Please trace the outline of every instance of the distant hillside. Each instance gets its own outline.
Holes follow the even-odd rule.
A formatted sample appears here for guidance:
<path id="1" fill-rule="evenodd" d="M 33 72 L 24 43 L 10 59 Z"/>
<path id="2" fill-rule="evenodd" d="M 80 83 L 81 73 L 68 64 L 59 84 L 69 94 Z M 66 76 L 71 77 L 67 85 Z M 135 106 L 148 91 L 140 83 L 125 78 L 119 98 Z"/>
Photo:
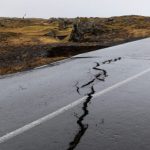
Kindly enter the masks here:
<path id="1" fill-rule="evenodd" d="M 69 57 L 76 54 L 97 49 L 114 45 L 143 38 L 150 37 L 150 17 L 136 16 L 120 16 L 122 17 L 100 18 L 74 18 L 76 19 L 68 18 L 35 19 L 35 18 L 28 19 L 20 18 L 0 18 L 0 74 L 10 73 L 28 69 L 37 66 L 45 64 Z"/>
<path id="2" fill-rule="evenodd" d="M 111 42 L 123 42 L 124 40 L 128 41 L 129 40 L 138 38 L 149 37 L 150 35 L 150 17 L 132 16 L 125 16 L 121 17 L 114 17 L 101 19 L 99 18 L 91 18 L 89 19 L 85 18 L 81 18 L 77 19 L 76 23 L 74 24 L 74 28 L 72 32 L 70 40 L 72 41 L 79 42 L 100 42 L 104 43 Z"/>

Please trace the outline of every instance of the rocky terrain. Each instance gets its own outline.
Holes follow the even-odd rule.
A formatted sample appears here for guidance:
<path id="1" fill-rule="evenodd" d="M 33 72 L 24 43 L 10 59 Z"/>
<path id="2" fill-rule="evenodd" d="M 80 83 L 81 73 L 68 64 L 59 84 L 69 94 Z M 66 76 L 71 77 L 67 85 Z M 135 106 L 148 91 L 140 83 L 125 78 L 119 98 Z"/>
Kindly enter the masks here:
<path id="1" fill-rule="evenodd" d="M 0 18 L 0 73 L 1 75 L 15 72 L 27 70 L 35 67 L 53 62 L 59 60 L 70 57 L 77 54 L 102 48 L 139 39 L 150 37 L 150 17 L 136 16 L 120 16 L 122 17 L 100 18 L 77 18 L 73 19 L 69 18 L 59 18 L 41 19 L 29 18 L 31 19 L 17 18 Z"/>

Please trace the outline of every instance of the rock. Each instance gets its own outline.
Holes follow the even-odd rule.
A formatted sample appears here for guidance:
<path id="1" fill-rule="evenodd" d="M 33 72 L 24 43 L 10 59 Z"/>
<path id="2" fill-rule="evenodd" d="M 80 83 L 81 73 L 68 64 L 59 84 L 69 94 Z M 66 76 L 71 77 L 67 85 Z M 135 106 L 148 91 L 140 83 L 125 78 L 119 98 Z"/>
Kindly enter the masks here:
<path id="1" fill-rule="evenodd" d="M 51 30 L 53 31 L 50 31 L 43 36 L 47 36 L 54 37 L 55 39 L 56 35 L 55 31 Z"/>

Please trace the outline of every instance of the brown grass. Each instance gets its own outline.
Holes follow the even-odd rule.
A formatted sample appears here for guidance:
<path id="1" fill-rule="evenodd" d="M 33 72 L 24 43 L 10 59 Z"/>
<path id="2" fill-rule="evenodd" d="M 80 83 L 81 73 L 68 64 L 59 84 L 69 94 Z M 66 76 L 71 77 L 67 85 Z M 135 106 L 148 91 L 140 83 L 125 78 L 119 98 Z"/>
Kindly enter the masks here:
<path id="1" fill-rule="evenodd" d="M 71 22 L 67 24 L 65 28 L 60 27 L 61 18 L 51 22 L 45 19 L 28 19 L 6 18 L 0 18 L 0 75 L 22 71 L 53 62 L 63 59 L 78 53 L 85 52 L 85 49 L 81 48 L 82 44 L 93 46 L 93 49 L 90 46 L 90 50 L 94 50 L 98 48 L 96 48 L 93 43 L 96 42 L 101 46 L 111 46 L 111 45 L 124 42 L 147 37 L 150 37 L 150 17 L 134 16 L 123 16 L 123 17 L 101 18 L 80 18 L 72 20 L 67 20 Z M 87 34 L 83 32 L 84 38 L 83 43 L 77 43 L 77 46 L 74 50 L 72 46 L 73 40 L 70 44 L 70 36 L 73 30 L 73 23 L 78 21 L 83 24 L 93 22 L 98 27 L 99 31 L 98 36 L 98 40 L 95 35 L 96 34 L 89 30 L 88 30 Z M 31 54 L 41 51 L 50 53 L 51 49 L 51 46 L 57 44 L 57 51 L 54 56 L 41 56 L 37 55 L 36 57 Z M 17 57 L 21 58 L 16 61 Z M 61 37 L 65 37 L 62 40 Z M 71 51 L 75 51 L 72 54 Z M 63 46 L 60 44 L 64 44 Z"/>
<path id="2" fill-rule="evenodd" d="M 61 57 L 49 58 L 45 58 L 39 57 L 37 58 L 36 58 L 31 61 L 20 64 L 10 66 L 12 65 L 9 66 L 1 67 L 0 68 L 0 75 L 3 75 L 17 72 L 22 71 L 24 71 L 35 67 L 40 66 L 51 63 L 61 60 L 65 59 L 67 57 Z"/>

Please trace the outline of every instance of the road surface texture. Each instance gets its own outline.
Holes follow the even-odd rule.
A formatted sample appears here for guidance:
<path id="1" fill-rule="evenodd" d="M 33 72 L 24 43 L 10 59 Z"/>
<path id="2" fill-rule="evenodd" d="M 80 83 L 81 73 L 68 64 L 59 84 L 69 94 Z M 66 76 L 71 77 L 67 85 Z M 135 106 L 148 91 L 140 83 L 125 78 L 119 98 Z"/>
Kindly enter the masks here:
<path id="1" fill-rule="evenodd" d="M 51 65 L 25 72 L 7 76 L 1 76 L 0 83 L 0 150 L 74 150 L 72 149 L 81 150 L 150 150 L 150 38 L 146 39 L 104 49 L 79 55 L 76 56 L 64 61 L 55 63 Z"/>

